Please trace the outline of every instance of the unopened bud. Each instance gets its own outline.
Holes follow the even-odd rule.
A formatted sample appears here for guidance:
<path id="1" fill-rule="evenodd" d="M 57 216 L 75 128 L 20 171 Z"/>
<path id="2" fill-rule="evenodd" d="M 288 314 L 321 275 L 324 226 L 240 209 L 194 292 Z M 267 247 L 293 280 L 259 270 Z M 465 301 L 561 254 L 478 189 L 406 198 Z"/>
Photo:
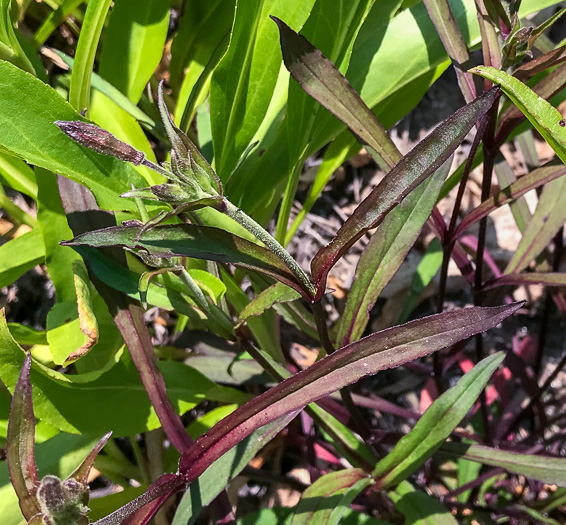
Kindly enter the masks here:
<path id="1" fill-rule="evenodd" d="M 109 132 L 93 124 L 86 123 L 81 121 L 56 121 L 55 124 L 68 136 L 76 142 L 99 153 L 111 156 L 134 164 L 139 165 L 145 160 L 145 155 L 128 144 L 121 141 Z"/>

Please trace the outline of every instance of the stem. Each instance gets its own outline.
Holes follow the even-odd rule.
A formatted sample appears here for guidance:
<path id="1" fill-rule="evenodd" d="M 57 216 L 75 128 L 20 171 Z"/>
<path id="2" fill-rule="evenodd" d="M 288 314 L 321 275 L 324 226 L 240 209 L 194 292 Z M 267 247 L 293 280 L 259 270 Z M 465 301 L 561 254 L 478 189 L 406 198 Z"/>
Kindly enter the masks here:
<path id="1" fill-rule="evenodd" d="M 293 171 L 288 179 L 279 212 L 277 221 L 275 238 L 281 242 L 285 242 L 290 214 L 292 206 L 296 193 L 303 164 L 302 160 L 296 163 Z"/>
<path id="2" fill-rule="evenodd" d="M 276 255 L 280 258 L 301 284 L 306 292 L 313 298 L 316 293 L 314 286 L 306 274 L 294 259 L 273 236 L 272 236 L 260 225 L 248 215 L 225 198 L 224 201 L 226 208 L 224 211 L 227 215 L 251 233 Z"/>
<path id="3" fill-rule="evenodd" d="M 204 311 L 208 316 L 216 321 L 228 334 L 228 338 L 233 338 L 234 328 L 232 323 L 226 314 L 222 310 L 212 303 L 208 301 L 206 297 L 200 288 L 195 282 L 187 270 L 183 266 L 180 273 L 180 278 L 188 289 L 192 298 L 200 309 Z"/>

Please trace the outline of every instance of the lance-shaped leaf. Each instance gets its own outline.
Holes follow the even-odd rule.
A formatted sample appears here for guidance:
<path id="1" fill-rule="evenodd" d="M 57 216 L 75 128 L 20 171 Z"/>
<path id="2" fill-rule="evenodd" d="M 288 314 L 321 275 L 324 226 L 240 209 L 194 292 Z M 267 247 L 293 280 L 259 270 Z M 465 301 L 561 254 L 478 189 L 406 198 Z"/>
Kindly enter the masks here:
<path id="1" fill-rule="evenodd" d="M 295 301 L 300 297 L 296 291 L 281 283 L 277 283 L 264 290 L 253 299 L 239 314 L 240 324 L 250 317 L 258 316 L 275 305 Z"/>
<path id="2" fill-rule="evenodd" d="M 374 334 L 342 348 L 281 383 L 239 408 L 198 439 L 195 443 L 181 458 L 179 469 L 189 482 L 197 478 L 210 464 L 256 429 L 331 393 L 357 381 L 361 378 L 424 356 L 496 325 L 519 308 L 520 304 L 499 307 L 462 309 L 424 318 Z"/>
<path id="3" fill-rule="evenodd" d="M 529 173 L 485 201 L 469 213 L 465 217 L 457 228 L 455 234 L 456 238 L 465 233 L 469 227 L 502 206 L 510 203 L 532 190 L 544 185 L 566 174 L 566 167 L 561 163 L 550 163 Z"/>
<path id="4" fill-rule="evenodd" d="M 166 499 L 172 494 L 182 488 L 184 483 L 182 476 L 175 474 L 164 474 L 157 479 L 149 488 L 149 489 L 140 496 L 114 512 L 108 516 L 97 521 L 92 525 L 118 525 L 123 524 L 134 525 L 145 525 L 157 510 L 162 503 Z M 136 522 L 134 518 L 140 518 Z"/>
<path id="5" fill-rule="evenodd" d="M 379 160 L 384 162 L 386 166 L 392 167 L 400 158 L 400 153 L 375 115 L 332 62 L 328 59 L 305 38 L 294 31 L 281 20 L 272 16 L 279 28 L 284 63 L 291 74 L 304 90 L 341 120 L 372 150 L 378 154 Z"/>
<path id="6" fill-rule="evenodd" d="M 374 472 L 374 477 L 378 478 L 378 482 L 381 487 L 389 487 L 397 484 L 407 478 L 437 450 L 471 408 L 492 374 L 505 357 L 503 353 L 499 352 L 483 360 L 458 381 L 457 385 L 448 390 L 437 399 L 433 403 L 419 420 L 412 431 L 398 442 L 393 451 L 380 461 L 376 466 Z"/>
<path id="7" fill-rule="evenodd" d="M 6 450 L 9 473 L 12 484 L 17 495 L 22 513 L 27 520 L 31 520 L 35 515 L 40 513 L 41 509 L 37 497 L 37 493 L 39 486 L 39 478 L 34 455 L 35 433 L 35 419 L 33 410 L 32 393 L 30 379 L 31 355 L 27 352 L 13 395 L 7 434 L 7 445 Z"/>
<path id="8" fill-rule="evenodd" d="M 566 163 L 566 122 L 560 112 L 549 103 L 520 81 L 512 76 L 489 66 L 479 66 L 469 71 L 500 85 L 502 90 L 521 111 L 553 149 L 562 161 Z"/>
<path id="9" fill-rule="evenodd" d="M 360 469 L 346 469 L 327 474 L 321 477 L 305 490 L 295 510 L 291 525 L 298 525 L 335 524 L 339 523 L 340 519 L 349 507 L 349 505 L 362 490 L 372 484 L 373 480 Z"/>
<path id="10" fill-rule="evenodd" d="M 566 458 L 560 457 L 541 456 L 502 450 L 480 445 L 474 445 L 455 443 L 442 444 L 441 451 L 442 456 L 452 459 L 460 457 L 496 467 L 501 467 L 511 472 L 549 483 L 554 483 L 562 487 L 566 487 Z"/>
<path id="11" fill-rule="evenodd" d="M 88 495 L 88 477 L 95 460 L 102 449 L 113 433 L 109 432 L 103 436 L 79 466 L 67 479 L 73 479 L 83 486 L 84 490 Z"/>
<path id="12" fill-rule="evenodd" d="M 517 286 L 540 285 L 562 287 L 566 286 L 566 273 L 548 272 L 549 273 L 535 272 L 534 273 L 508 274 L 487 283 L 483 286 L 483 290 L 487 290 L 502 286 L 510 285 Z"/>
<path id="13" fill-rule="evenodd" d="M 85 246 L 98 247 L 121 246 L 153 257 L 168 258 L 184 256 L 226 263 L 231 263 L 267 274 L 295 289 L 308 299 L 308 294 L 280 259 L 267 249 L 221 229 L 190 224 L 162 225 L 144 232 L 141 223 L 137 223 L 103 229 L 80 235 L 63 244 L 71 246 Z M 140 232 L 144 233 L 139 240 Z"/>
<path id="14" fill-rule="evenodd" d="M 419 235 L 435 204 L 451 164 L 451 157 L 439 170 L 415 190 L 398 206 L 390 212 L 381 224 L 362 253 L 356 269 L 356 273 L 338 329 L 338 345 L 343 346 L 361 337 L 369 321 L 369 314 L 379 295 L 397 271 L 405 259 L 407 254 Z"/>
<path id="15" fill-rule="evenodd" d="M 331 242 L 317 253 L 311 264 L 313 278 L 317 289 L 317 299 L 323 294 L 328 273 L 337 261 L 365 232 L 381 223 L 389 211 L 401 202 L 409 193 L 442 165 L 462 141 L 473 126 L 492 106 L 499 91 L 492 89 L 457 111 L 442 123 L 399 162 L 373 190 L 370 194 L 356 209 L 350 218 L 345 222 Z"/>

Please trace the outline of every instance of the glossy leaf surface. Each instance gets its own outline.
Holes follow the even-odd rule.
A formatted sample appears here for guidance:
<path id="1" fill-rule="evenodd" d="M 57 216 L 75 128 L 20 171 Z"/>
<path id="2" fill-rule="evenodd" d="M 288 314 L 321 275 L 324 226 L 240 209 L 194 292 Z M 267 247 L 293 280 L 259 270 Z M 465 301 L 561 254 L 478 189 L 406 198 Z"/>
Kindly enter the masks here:
<path id="1" fill-rule="evenodd" d="M 189 451 L 182 456 L 179 470 L 190 481 L 195 479 L 215 460 L 256 429 L 286 414 L 301 408 L 305 405 L 377 371 L 393 367 L 425 355 L 495 326 L 518 309 L 520 305 L 490 308 L 473 308 L 450 312 L 418 320 L 374 334 L 339 350 L 279 384 L 236 411 L 196 441 Z"/>
<path id="2" fill-rule="evenodd" d="M 319 297 L 323 294 L 328 273 L 337 261 L 365 232 L 381 223 L 389 211 L 400 203 L 406 196 L 444 163 L 479 119 L 490 109 L 497 95 L 497 90 L 491 90 L 456 112 L 442 123 L 398 163 L 361 203 L 340 229 L 331 242 L 317 253 L 311 264 L 313 277 Z"/>

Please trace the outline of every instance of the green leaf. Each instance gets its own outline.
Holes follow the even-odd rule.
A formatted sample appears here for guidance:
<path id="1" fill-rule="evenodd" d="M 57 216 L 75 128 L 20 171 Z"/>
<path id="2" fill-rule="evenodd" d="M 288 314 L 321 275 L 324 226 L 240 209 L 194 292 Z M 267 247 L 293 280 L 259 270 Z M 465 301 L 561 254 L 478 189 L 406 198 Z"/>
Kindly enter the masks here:
<path id="1" fill-rule="evenodd" d="M 473 308 L 444 313 L 415 321 L 377 333 L 349 345 L 318 361 L 300 373 L 282 382 L 237 410 L 195 443 L 181 458 L 180 470 L 189 481 L 195 479 L 215 460 L 256 429 L 286 414 L 301 408 L 307 404 L 357 381 L 361 378 L 423 356 L 493 327 L 519 308 L 520 304 L 491 308 Z"/>
<path id="2" fill-rule="evenodd" d="M 63 431 L 98 436 L 112 430 L 115 436 L 131 435 L 156 428 L 160 425 L 135 368 L 124 359 L 98 379 L 85 383 L 72 382 L 73 376 L 63 376 L 66 380 L 60 379 L 61 373 L 48 375 L 44 368 L 34 363 L 31 375 L 34 393 L 35 416 Z M 245 402 L 249 396 L 232 389 L 218 386 L 195 370 L 176 362 L 161 362 L 159 366 L 167 385 L 168 394 L 178 412 L 182 413 L 193 408 L 205 399 L 227 402 Z M 24 352 L 13 339 L 4 320 L 0 325 L 0 377 L 9 389 L 13 391 L 24 357 Z M 71 397 L 74 403 L 69 403 Z"/>
<path id="3" fill-rule="evenodd" d="M 74 11 L 84 0 L 63 0 L 57 8 L 46 17 L 39 28 L 35 33 L 31 42 L 35 47 L 40 48 L 45 42 L 60 23 Z"/>
<path id="4" fill-rule="evenodd" d="M 138 102 L 147 83 L 153 74 L 161 59 L 168 29 L 170 5 L 169 0 L 121 0 L 115 4 L 111 12 L 105 35 L 103 48 L 100 58 L 99 74 L 129 98 L 134 103 Z"/>
<path id="5" fill-rule="evenodd" d="M 80 235 L 64 244 L 71 246 L 89 246 L 93 247 L 122 246 L 138 253 L 146 253 L 151 256 L 168 258 L 184 256 L 231 263 L 264 273 L 305 294 L 300 284 L 279 258 L 265 248 L 237 236 L 216 228 L 186 224 L 157 226 L 139 236 L 143 226 L 139 224 L 113 227 Z"/>
<path id="6" fill-rule="evenodd" d="M 34 75 L 37 73 L 34 67 L 25 53 L 16 35 L 11 17 L 11 0 L 0 0 L 0 59 L 8 61 L 25 71 Z"/>
<path id="7" fill-rule="evenodd" d="M 275 305 L 284 303 L 294 301 L 300 298 L 300 294 L 291 288 L 281 283 L 276 283 L 263 291 L 254 298 L 240 313 L 239 318 L 241 323 L 245 321 L 250 317 L 258 316 Z"/>
<path id="8" fill-rule="evenodd" d="M 42 235 L 41 228 L 36 228 L 29 232 L 5 243 L 0 246 L 0 287 L 8 286 L 26 272 L 38 264 L 43 263 L 45 256 L 45 249 L 42 240 Z"/>
<path id="9" fill-rule="evenodd" d="M 539 456 L 530 454 L 502 450 L 480 445 L 470 445 L 450 442 L 441 446 L 441 454 L 450 458 L 460 457 L 492 466 L 504 468 L 510 472 L 557 485 L 566 488 L 566 459 L 562 457 Z"/>
<path id="10" fill-rule="evenodd" d="M 388 493 L 394 503 L 396 509 L 400 511 L 406 518 L 405 524 L 418 525 L 458 525 L 457 521 L 447 508 L 438 501 L 423 491 L 417 490 L 408 482 L 404 481 L 400 485 L 396 490 Z"/>
<path id="11" fill-rule="evenodd" d="M 291 525 L 323 524 L 338 523 L 341 516 L 353 499 L 365 488 L 374 482 L 360 469 L 346 469 L 330 473 L 321 477 L 303 492 L 301 499 L 296 507 Z"/>
<path id="12" fill-rule="evenodd" d="M 440 396 L 427 410 L 417 423 L 412 431 L 398 442 L 393 451 L 380 461 L 374 469 L 374 475 L 378 480 L 378 484 L 383 487 L 391 487 L 406 479 L 431 456 L 447 438 L 473 405 L 494 371 L 505 357 L 503 353 L 499 352 L 481 361 L 471 370 L 453 387 Z"/>
<path id="13" fill-rule="evenodd" d="M 69 121 L 76 120 L 83 120 L 53 89 L 37 79 L 6 62 L 0 61 L 0 127 L 3 131 L 0 137 L 0 145 L 32 164 L 63 175 L 89 188 L 94 194 L 98 204 L 105 209 L 136 211 L 135 204 L 131 201 L 120 199 L 118 195 L 130 189 L 130 183 L 137 187 L 145 186 L 144 180 L 130 165 L 116 159 L 98 154 L 81 147 L 60 131 L 54 123 L 57 120 Z M 25 102 L 14 107 L 14 100 L 22 100 L 22 96 Z"/>
<path id="14" fill-rule="evenodd" d="M 178 505 L 172 525 L 191 525 L 208 504 L 220 493 L 230 480 L 237 476 L 262 447 L 281 431 L 296 414 L 292 414 L 274 422 L 254 432 L 236 446 L 221 457 L 208 468 L 199 479 L 191 484 Z"/>
<path id="15" fill-rule="evenodd" d="M 340 257 L 367 231 L 381 223 L 388 213 L 396 206 L 413 190 L 444 163 L 462 141 L 473 126 L 491 107 L 496 97 L 497 90 L 492 89 L 457 111 L 438 126 L 410 152 L 404 156 L 362 202 L 343 225 L 329 244 L 317 253 L 311 264 L 313 278 L 317 288 L 317 299 L 324 294 L 328 273 Z"/>
<path id="16" fill-rule="evenodd" d="M 102 29 L 109 9 L 111 4 L 111 0 L 93 0 L 88 3 L 75 53 L 75 61 L 71 79 L 71 84 L 69 92 L 69 104 L 78 111 L 82 111 L 90 108 L 91 78 L 91 73 L 94 67 L 94 61 Z"/>
<path id="17" fill-rule="evenodd" d="M 34 199 L 37 199 L 37 183 L 34 171 L 23 161 L 5 152 L 0 152 L 0 175 L 4 183 L 16 190 Z"/>
<path id="18" fill-rule="evenodd" d="M 347 301 L 344 313 L 339 322 L 337 339 L 339 347 L 361 338 L 369 321 L 369 313 L 375 304 L 379 295 L 403 263 L 408 252 L 418 237 L 436 202 L 440 191 L 450 168 L 452 157 L 431 176 L 431 177 L 418 187 L 398 206 L 391 211 L 380 225 L 365 248 L 358 263 L 354 280 Z"/>
<path id="19" fill-rule="evenodd" d="M 263 121 L 277 82 L 282 59 L 278 52 L 277 30 L 269 18 L 270 15 L 280 16 L 294 27 L 301 28 L 309 15 L 315 0 L 239 0 L 237 4 L 228 50 L 216 68 L 211 79 L 210 100 L 211 121 L 216 170 L 224 181 L 236 166 Z"/>
<path id="20" fill-rule="evenodd" d="M 540 97 L 519 80 L 504 72 L 487 66 L 479 66 L 469 70 L 501 86 L 502 90 L 523 113 L 553 149 L 562 161 L 566 163 L 566 124 L 561 113 L 548 102 Z"/>

